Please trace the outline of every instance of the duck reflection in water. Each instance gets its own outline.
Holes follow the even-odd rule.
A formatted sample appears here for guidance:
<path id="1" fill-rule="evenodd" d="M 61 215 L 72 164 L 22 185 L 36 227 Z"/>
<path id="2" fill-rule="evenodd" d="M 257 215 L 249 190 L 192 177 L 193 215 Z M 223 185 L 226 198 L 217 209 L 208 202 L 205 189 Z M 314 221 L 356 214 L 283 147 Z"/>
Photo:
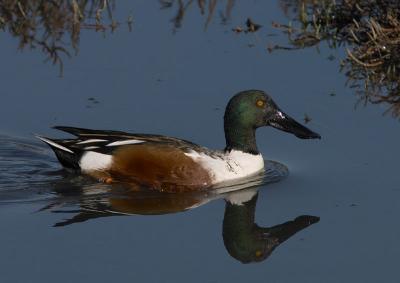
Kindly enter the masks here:
<path id="1" fill-rule="evenodd" d="M 306 215 L 300 216 L 291 221 L 269 227 L 260 227 L 255 222 L 255 215 L 258 192 L 255 188 L 231 193 L 224 198 L 226 202 L 223 223 L 223 238 L 225 247 L 230 255 L 243 263 L 258 262 L 262 261 L 269 257 L 275 248 L 298 232 L 319 221 L 319 217 Z"/>
<path id="2" fill-rule="evenodd" d="M 44 208 L 56 213 L 76 213 L 72 218 L 57 223 L 53 226 L 60 227 L 82 222 L 96 218 L 127 215 L 160 215 L 186 211 L 203 205 L 211 201 L 223 198 L 226 202 L 223 223 L 222 235 L 225 247 L 230 255 L 243 263 L 258 262 L 265 260 L 272 253 L 275 248 L 298 232 L 319 221 L 319 217 L 303 215 L 287 222 L 270 227 L 260 227 L 255 222 L 255 213 L 259 187 L 248 188 L 236 191 L 213 193 L 206 192 L 200 193 L 175 194 L 161 193 L 152 191 L 128 192 L 122 188 L 113 187 L 111 194 L 106 185 L 96 184 L 92 186 L 81 187 L 77 189 L 56 189 L 60 195 L 59 201 Z M 56 209 L 60 206 L 65 207 L 71 205 L 72 209 Z M 80 209 L 75 209 L 78 200 Z M 99 194 L 99 190 L 104 192 Z"/>

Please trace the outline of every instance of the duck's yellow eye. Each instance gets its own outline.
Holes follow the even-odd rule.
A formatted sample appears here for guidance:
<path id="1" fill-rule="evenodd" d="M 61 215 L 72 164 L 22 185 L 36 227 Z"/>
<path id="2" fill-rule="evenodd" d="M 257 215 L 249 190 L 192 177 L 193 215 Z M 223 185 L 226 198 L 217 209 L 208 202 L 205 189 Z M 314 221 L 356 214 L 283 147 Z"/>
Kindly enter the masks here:
<path id="1" fill-rule="evenodd" d="M 262 108 L 265 106 L 265 102 L 262 100 L 257 100 L 256 102 L 256 106 Z"/>

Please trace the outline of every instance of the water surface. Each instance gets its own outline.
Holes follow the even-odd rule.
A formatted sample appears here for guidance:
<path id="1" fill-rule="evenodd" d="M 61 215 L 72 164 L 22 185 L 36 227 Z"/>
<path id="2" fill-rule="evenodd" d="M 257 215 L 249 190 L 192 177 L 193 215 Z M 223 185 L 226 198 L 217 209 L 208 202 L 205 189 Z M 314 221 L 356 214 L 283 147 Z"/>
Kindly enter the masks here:
<path id="1" fill-rule="evenodd" d="M 158 1 L 116 2 L 115 19 L 126 19 L 132 11 L 135 20 L 132 32 L 125 26 L 105 35 L 82 29 L 78 55 L 64 60 L 64 77 L 59 79 L 59 69 L 44 61 L 40 50 L 17 52 L 17 40 L 6 33 L 1 33 L 2 89 L 0 140 L 0 220 L 2 224 L 0 265 L 4 282 L 70 282 L 138 281 L 143 282 L 237 282 L 245 281 L 297 282 L 398 282 L 399 229 L 395 224 L 400 213 L 396 147 L 399 141 L 398 120 L 382 115 L 385 109 L 378 104 L 355 108 L 356 99 L 351 89 L 345 86 L 346 78 L 339 71 L 338 62 L 326 59 L 332 54 L 339 58 L 345 52 L 341 49 L 332 50 L 324 46 L 292 52 L 267 52 L 267 45 L 271 38 L 265 35 L 276 32 L 270 27 L 271 21 L 287 21 L 277 1 L 236 2 L 228 22 L 222 24 L 217 12 L 226 10 L 221 2 L 206 29 L 207 13 L 203 17 L 195 4 L 188 8 L 180 28 L 176 28 L 171 20 L 177 13 L 176 7 L 161 10 Z M 278 182 L 264 184 L 239 195 L 200 195 L 188 197 L 162 197 L 164 206 L 160 206 L 159 195 L 122 196 L 90 180 L 64 173 L 49 149 L 34 140 L 32 132 L 55 137 L 64 137 L 50 128 L 53 124 L 169 135 L 186 139 L 211 148 L 224 148 L 222 120 L 224 108 L 231 95 L 245 89 L 261 89 L 267 91 L 285 112 L 300 121 L 306 116 L 312 119 L 306 125 L 322 135 L 321 141 L 298 139 L 291 135 L 268 128 L 257 130 L 258 147 L 266 159 L 278 161 L 288 167 L 290 176 Z M 244 24 L 248 16 L 263 26 L 257 33 L 234 33 L 231 28 Z M 243 249 L 231 249 L 236 243 L 243 244 Z M 148 207 L 152 208 L 151 215 L 142 215 Z M 160 214 L 162 210 L 175 213 Z M 137 208 L 145 202 L 147 207 Z"/>

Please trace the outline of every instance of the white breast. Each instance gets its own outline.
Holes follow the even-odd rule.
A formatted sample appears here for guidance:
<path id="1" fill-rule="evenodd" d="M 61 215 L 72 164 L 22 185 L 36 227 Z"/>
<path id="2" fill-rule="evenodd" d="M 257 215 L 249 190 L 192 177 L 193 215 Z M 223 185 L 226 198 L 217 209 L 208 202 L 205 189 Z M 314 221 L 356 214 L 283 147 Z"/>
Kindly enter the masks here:
<path id="1" fill-rule="evenodd" d="M 219 183 L 225 181 L 237 179 L 252 175 L 258 172 L 264 168 L 264 162 L 263 158 L 261 154 L 256 155 L 247 153 L 240 151 L 233 150 L 221 156 L 215 157 L 210 156 L 204 153 L 193 151 L 185 154 L 192 158 L 196 162 L 201 164 L 206 170 L 210 172 L 212 179 L 213 184 Z"/>

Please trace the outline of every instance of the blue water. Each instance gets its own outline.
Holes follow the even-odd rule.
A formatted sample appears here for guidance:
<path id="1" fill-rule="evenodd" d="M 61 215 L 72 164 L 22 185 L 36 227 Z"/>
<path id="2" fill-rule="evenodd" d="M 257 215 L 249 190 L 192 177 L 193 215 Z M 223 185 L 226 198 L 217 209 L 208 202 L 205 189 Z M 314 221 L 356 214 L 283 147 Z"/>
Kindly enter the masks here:
<path id="1" fill-rule="evenodd" d="M 382 105 L 355 106 L 357 99 L 351 89 L 346 88 L 344 75 L 339 72 L 339 62 L 326 59 L 332 54 L 338 58 L 344 57 L 344 49 L 330 50 L 322 44 L 318 51 L 314 48 L 288 52 L 267 52 L 269 42 L 284 41 L 285 37 L 266 35 L 277 32 L 270 26 L 272 21 L 288 22 L 276 1 L 235 2 L 230 21 L 223 26 L 217 12 L 205 31 L 206 16 L 202 16 L 195 4 L 188 8 L 181 28 L 175 31 L 171 19 L 176 15 L 177 7 L 161 10 L 158 1 L 116 2 L 115 19 L 126 19 L 132 10 L 134 21 L 132 33 L 124 26 L 106 35 L 90 30 L 82 30 L 78 55 L 64 59 L 64 75 L 60 79 L 58 67 L 43 62 L 44 57 L 40 50 L 17 51 L 18 41 L 5 32 L 1 33 L 2 50 L 0 57 L 3 67 L 0 71 L 2 85 L 0 157 L 0 220 L 2 224 L 0 266 L 2 282 L 99 282 L 122 281 L 157 282 L 378 282 L 398 282 L 397 261 L 400 250 L 398 243 L 400 230 L 395 224 L 400 213 L 396 147 L 400 138 L 398 120 L 382 115 L 386 108 Z M 259 186 L 255 222 L 261 227 L 271 227 L 305 215 L 319 217 L 319 222 L 301 230 L 281 244 L 263 261 L 247 264 L 230 255 L 223 240 L 223 218 L 230 200 L 226 195 L 210 196 L 194 196 L 191 200 L 177 198 L 172 206 L 181 212 L 158 215 L 144 215 L 111 202 L 107 186 L 96 185 L 82 177 L 66 175 L 61 169 L 51 151 L 33 138 L 33 132 L 55 137 L 65 136 L 49 127 L 56 125 L 66 125 L 168 135 L 183 138 L 211 148 L 224 148 L 222 120 L 225 105 L 232 95 L 244 89 L 261 89 L 267 91 L 284 111 L 301 122 L 306 113 L 312 120 L 306 125 L 322 135 L 322 140 L 302 140 L 271 128 L 258 129 L 257 135 L 258 147 L 266 159 L 278 161 L 288 167 L 290 175 L 279 182 Z M 263 26 L 257 33 L 235 34 L 231 29 L 244 23 L 248 16 Z M 77 222 L 64 223 L 83 211 L 86 215 Z M 216 11 L 225 9 L 224 2 L 219 2 Z M 70 224 L 60 227 L 52 227 L 58 223 Z M 200 203 L 197 208 L 184 209 Z M 92 103 L 91 96 L 100 103 Z"/>

